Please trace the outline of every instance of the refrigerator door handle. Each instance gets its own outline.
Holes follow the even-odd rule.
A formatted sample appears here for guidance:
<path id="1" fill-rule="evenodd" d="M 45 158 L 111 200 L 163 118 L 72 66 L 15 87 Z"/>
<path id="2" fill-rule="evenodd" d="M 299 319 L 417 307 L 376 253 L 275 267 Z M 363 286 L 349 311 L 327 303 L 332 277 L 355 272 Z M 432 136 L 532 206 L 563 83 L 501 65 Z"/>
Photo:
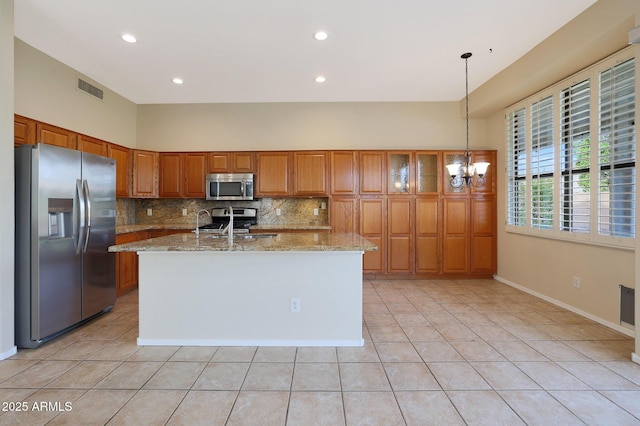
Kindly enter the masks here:
<path id="1" fill-rule="evenodd" d="M 91 230 L 91 197 L 88 182 L 87 180 L 83 180 L 83 185 L 85 201 L 86 209 L 86 230 L 84 243 L 83 248 L 83 252 L 86 252 L 88 246 L 89 238 Z"/>
<path id="2" fill-rule="evenodd" d="M 80 254 L 85 238 L 86 210 L 84 193 L 81 179 L 76 179 L 76 188 L 78 199 L 78 218 L 79 216 L 78 224 L 77 237 L 76 250 L 76 254 Z"/>

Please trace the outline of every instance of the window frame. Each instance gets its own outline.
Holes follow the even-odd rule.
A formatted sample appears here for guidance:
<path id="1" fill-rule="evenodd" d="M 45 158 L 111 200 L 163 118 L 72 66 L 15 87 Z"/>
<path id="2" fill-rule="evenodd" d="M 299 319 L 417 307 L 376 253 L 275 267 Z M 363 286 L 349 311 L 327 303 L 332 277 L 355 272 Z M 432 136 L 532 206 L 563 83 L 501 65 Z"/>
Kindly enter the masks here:
<path id="1" fill-rule="evenodd" d="M 600 138 L 599 104 L 600 92 L 600 73 L 630 59 L 635 58 L 635 117 L 638 118 L 640 105 L 638 101 L 640 82 L 638 77 L 639 65 L 632 46 L 622 50 L 579 72 L 508 107 L 505 111 L 505 155 L 506 159 L 505 174 L 505 232 L 514 233 L 582 243 L 600 245 L 626 249 L 635 249 L 636 234 L 632 237 L 619 237 L 607 235 L 601 235 L 599 226 L 600 186 L 599 142 Z M 588 232 L 579 232 L 562 229 L 564 205 L 562 195 L 564 178 L 562 164 L 564 142 L 563 133 L 563 117 L 562 92 L 587 79 L 589 80 L 590 93 L 589 136 L 589 215 Z M 532 161 L 533 154 L 532 147 L 533 136 L 532 121 L 532 105 L 549 96 L 553 96 L 553 138 L 554 160 L 553 185 L 553 229 L 548 229 L 532 226 L 531 220 L 532 210 L 532 184 L 533 180 Z M 525 109 L 524 155 L 526 159 L 526 177 L 516 176 L 513 171 L 515 159 L 510 158 L 515 148 L 511 146 L 509 130 L 512 124 L 507 121 L 523 108 Z M 512 203 L 513 188 L 509 187 L 522 179 L 525 185 L 524 224 L 510 223 L 511 219 L 522 215 Z M 636 178 L 634 182 L 636 195 L 638 190 L 637 160 L 633 168 Z M 633 213 L 633 221 L 637 223 L 637 207 Z M 637 122 L 633 132 L 637 142 Z"/>

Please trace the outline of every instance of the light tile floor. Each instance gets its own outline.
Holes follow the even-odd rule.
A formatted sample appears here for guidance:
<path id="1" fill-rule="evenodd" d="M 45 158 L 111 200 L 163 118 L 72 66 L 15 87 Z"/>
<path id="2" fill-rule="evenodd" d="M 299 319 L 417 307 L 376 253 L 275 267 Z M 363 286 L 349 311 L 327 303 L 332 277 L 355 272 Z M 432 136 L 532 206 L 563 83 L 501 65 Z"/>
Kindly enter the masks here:
<path id="1" fill-rule="evenodd" d="M 625 425 L 640 424 L 640 366 L 630 361 L 634 340 L 563 309 L 492 280 L 450 281 L 363 281 L 365 347 L 356 348 L 253 347 L 137 347 L 137 292 L 119 298 L 113 311 L 35 350 L 22 350 L 8 360 L 0 361 L 0 425 L 80 425 L 99 424 L 120 425 L 327 425 L 560 424 Z"/>

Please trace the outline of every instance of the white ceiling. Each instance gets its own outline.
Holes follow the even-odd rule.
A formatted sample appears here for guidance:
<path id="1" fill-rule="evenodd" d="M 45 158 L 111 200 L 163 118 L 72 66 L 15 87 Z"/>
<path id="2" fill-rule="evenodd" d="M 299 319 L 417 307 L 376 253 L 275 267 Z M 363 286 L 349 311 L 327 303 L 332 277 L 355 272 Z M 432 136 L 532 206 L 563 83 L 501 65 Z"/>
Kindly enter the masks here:
<path id="1" fill-rule="evenodd" d="M 308 0 L 15 0 L 15 36 L 137 104 L 172 103 L 297 102 L 374 101 L 457 101 L 464 97 L 464 61 L 459 55 L 468 51 L 474 54 L 469 60 L 469 82 L 471 91 L 505 68 L 596 1 L 591 0 Z M 312 34 L 320 29 L 327 31 L 330 37 L 322 43 L 314 39 Z M 121 33 L 133 33 L 139 42 L 130 45 L 120 39 Z M 322 84 L 313 82 L 317 74 L 324 74 L 328 80 Z M 171 82 L 175 76 L 185 80 L 181 87 Z"/>

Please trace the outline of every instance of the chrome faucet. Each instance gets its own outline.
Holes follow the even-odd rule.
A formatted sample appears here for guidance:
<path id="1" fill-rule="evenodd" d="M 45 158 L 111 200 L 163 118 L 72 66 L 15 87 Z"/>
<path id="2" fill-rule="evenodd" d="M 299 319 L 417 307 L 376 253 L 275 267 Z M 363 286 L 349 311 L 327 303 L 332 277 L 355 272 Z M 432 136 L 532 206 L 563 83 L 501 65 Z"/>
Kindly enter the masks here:
<path id="1" fill-rule="evenodd" d="M 201 213 L 204 212 L 208 214 L 211 218 L 211 215 L 207 209 L 201 209 L 196 212 L 196 224 L 195 233 L 196 237 L 199 237 L 199 218 Z"/>
<path id="2" fill-rule="evenodd" d="M 229 222 L 227 226 L 225 228 L 222 233 L 225 234 L 225 232 L 228 236 L 229 241 L 233 241 L 233 231 L 234 223 L 233 225 L 234 220 L 233 209 L 230 205 L 228 208 L 229 218 Z"/>

